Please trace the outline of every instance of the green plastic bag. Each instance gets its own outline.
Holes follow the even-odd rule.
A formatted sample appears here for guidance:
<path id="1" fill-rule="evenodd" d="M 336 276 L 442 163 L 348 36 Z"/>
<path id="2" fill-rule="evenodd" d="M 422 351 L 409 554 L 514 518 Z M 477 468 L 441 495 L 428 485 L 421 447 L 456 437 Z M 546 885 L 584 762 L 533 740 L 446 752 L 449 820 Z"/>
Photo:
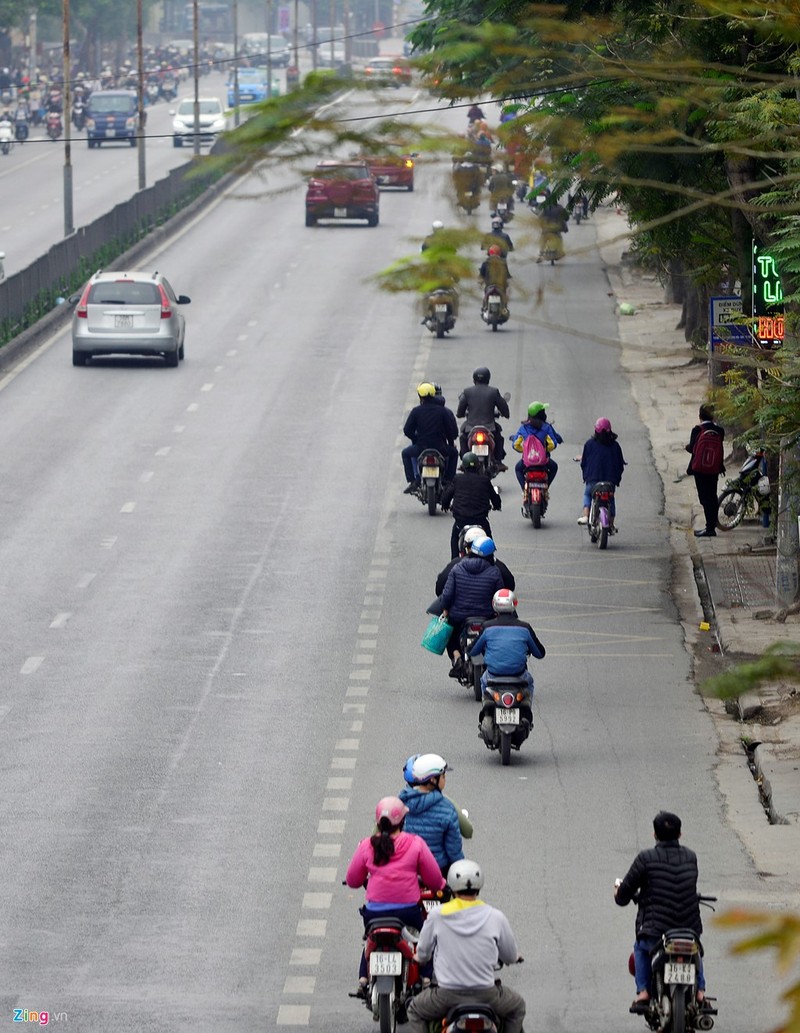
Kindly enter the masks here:
<path id="1" fill-rule="evenodd" d="M 453 628 L 444 617 L 438 616 L 434 616 L 429 623 L 423 636 L 421 644 L 423 648 L 438 655 L 443 654 L 451 636 Z"/>

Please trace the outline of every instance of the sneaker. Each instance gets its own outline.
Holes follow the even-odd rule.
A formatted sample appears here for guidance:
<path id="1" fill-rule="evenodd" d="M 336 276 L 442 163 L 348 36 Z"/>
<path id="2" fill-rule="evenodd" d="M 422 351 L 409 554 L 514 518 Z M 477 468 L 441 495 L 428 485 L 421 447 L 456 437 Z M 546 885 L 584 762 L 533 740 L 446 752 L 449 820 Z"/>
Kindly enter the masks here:
<path id="1" fill-rule="evenodd" d="M 501 462 L 497 463 L 497 468 L 499 472 L 507 472 L 508 468 L 509 467 L 505 464 Z"/>
<path id="2" fill-rule="evenodd" d="M 460 658 L 454 661 L 449 672 L 449 677 L 455 679 L 459 679 L 461 675 L 463 668 L 463 662 Z"/>
<path id="3" fill-rule="evenodd" d="M 587 515 L 581 515 L 577 521 L 578 524 L 584 526 L 588 525 L 589 520 Z"/>
<path id="4" fill-rule="evenodd" d="M 411 481 L 404 490 L 403 494 L 411 495 L 417 492 L 420 486 L 420 481 Z"/>

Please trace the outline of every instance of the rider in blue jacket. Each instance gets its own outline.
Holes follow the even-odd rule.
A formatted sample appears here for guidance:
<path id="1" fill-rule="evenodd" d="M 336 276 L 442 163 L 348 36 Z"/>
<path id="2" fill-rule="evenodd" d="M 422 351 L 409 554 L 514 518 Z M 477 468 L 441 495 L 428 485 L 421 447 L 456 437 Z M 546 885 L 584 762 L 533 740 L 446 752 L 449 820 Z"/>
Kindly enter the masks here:
<path id="1" fill-rule="evenodd" d="M 548 485 L 554 481 L 558 471 L 558 465 L 549 454 L 564 440 L 547 419 L 546 412 L 547 403 L 535 401 L 528 406 L 528 418 L 510 438 L 518 452 L 521 451 L 521 442 L 530 435 L 534 435 L 546 446 L 548 453 Z M 515 467 L 515 471 L 520 487 L 524 489 L 524 467 L 523 460 L 519 460 Z"/>
<path id="2" fill-rule="evenodd" d="M 517 676 L 525 678 L 533 697 L 534 687 L 533 679 L 527 668 L 528 655 L 541 660 L 545 655 L 545 648 L 529 624 L 519 620 L 516 610 L 518 601 L 512 590 L 503 589 L 494 594 L 492 605 L 497 617 L 485 623 L 481 634 L 468 652 L 471 657 L 484 655 L 486 669 L 482 677 L 482 684 L 485 689 L 488 676 Z"/>
<path id="3" fill-rule="evenodd" d="M 425 754 L 410 758 L 412 770 L 404 772 L 408 785 L 400 792 L 399 797 L 408 809 L 404 826 L 406 831 L 423 837 L 445 876 L 452 863 L 464 857 L 459 817 L 456 806 L 444 794 L 447 764 L 441 756 L 433 754 Z"/>

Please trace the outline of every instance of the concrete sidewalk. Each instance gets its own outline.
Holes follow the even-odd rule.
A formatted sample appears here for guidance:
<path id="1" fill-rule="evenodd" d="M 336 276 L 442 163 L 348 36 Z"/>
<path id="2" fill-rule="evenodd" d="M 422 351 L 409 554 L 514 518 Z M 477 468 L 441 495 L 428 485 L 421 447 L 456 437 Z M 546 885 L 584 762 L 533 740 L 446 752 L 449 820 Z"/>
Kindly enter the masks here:
<path id="1" fill-rule="evenodd" d="M 617 304 L 633 305 L 634 315 L 618 317 L 622 364 L 630 380 L 640 414 L 649 431 L 654 462 L 662 480 L 672 547 L 676 558 L 674 596 L 681 613 L 688 647 L 693 653 L 697 681 L 761 654 L 773 642 L 800 642 L 800 619 L 796 616 L 776 621 L 774 531 L 752 521 L 714 538 L 695 539 L 693 531 L 704 525 L 692 478 L 686 474 L 688 455 L 684 448 L 708 388 L 707 364 L 694 356 L 677 325 L 681 306 L 665 303 L 663 289 L 654 276 L 637 270 L 623 257 L 629 246 L 627 217 L 611 207 L 601 209 L 590 219 Z M 795 883 L 800 900 L 800 694 L 793 685 L 770 685 L 733 703 L 707 698 L 705 704 L 715 719 L 720 739 L 718 775 L 729 817 L 762 871 L 787 876 Z M 580 242 L 581 227 L 568 239 L 571 248 Z M 738 471 L 738 463 L 726 463 L 732 476 Z"/>

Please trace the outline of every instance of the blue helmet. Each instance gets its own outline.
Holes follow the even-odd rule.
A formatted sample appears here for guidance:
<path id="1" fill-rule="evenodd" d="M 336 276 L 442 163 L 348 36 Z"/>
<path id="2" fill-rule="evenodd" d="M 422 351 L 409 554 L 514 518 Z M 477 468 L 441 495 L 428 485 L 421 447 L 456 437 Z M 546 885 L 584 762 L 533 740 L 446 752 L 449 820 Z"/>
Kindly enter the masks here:
<path id="1" fill-rule="evenodd" d="M 491 557 L 496 552 L 496 546 L 493 540 L 488 537 L 479 538 L 470 545 L 470 554 L 476 556 L 487 558 Z"/>
<path id="2" fill-rule="evenodd" d="M 404 780 L 408 786 L 416 785 L 413 773 L 413 766 L 419 755 L 411 755 L 407 760 L 404 766 L 403 773 Z"/>

